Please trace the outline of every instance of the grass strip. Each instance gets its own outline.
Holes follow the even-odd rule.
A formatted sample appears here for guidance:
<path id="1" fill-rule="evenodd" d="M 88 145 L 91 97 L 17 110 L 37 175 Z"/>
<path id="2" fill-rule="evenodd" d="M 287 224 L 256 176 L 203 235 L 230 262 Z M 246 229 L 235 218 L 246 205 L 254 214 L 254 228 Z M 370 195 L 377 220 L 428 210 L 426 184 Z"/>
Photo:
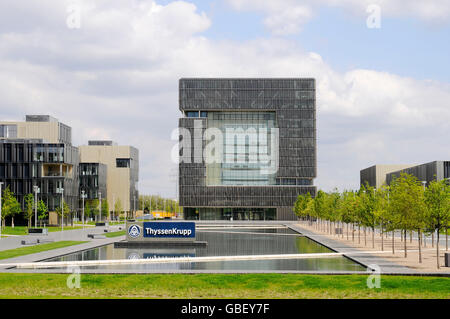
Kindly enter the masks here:
<path id="1" fill-rule="evenodd" d="M 384 298 L 403 298 L 412 299 L 439 298 L 448 299 L 450 295 L 450 278 L 442 277 L 398 276 L 381 276 L 381 288 L 368 288 L 366 283 L 368 275 L 326 275 L 292 274 L 196 274 L 192 275 L 180 274 L 81 274 L 81 288 L 69 289 L 66 283 L 69 275 L 61 274 L 31 274 L 9 273 L 0 275 L 0 298 L 201 298 L 235 298 L 239 299 L 254 298 L 350 298 L 361 299 Z"/>
<path id="2" fill-rule="evenodd" d="M 9 235 L 28 235 L 28 227 L 24 226 L 15 226 L 14 228 L 10 226 L 6 226 L 2 231 L 2 234 Z M 61 231 L 61 227 L 59 226 L 52 226 L 48 227 L 45 228 L 47 228 L 49 232 L 56 232 Z M 81 229 L 82 229 L 82 226 L 73 226 L 75 227 L 69 226 L 64 226 L 64 231 L 68 230 Z M 39 227 L 37 228 L 41 228 L 43 227 Z"/>
<path id="3" fill-rule="evenodd" d="M 62 248 L 80 244 L 88 242 L 86 241 L 59 241 L 57 242 L 40 244 L 33 246 L 22 247 L 18 248 L 0 251 L 0 260 L 5 259 L 13 258 L 21 256 L 26 255 L 37 253 L 54 249 Z"/>
<path id="4" fill-rule="evenodd" d="M 105 233 L 105 235 L 106 237 L 111 238 L 120 236 L 124 236 L 126 234 L 125 230 L 121 231 L 111 232 Z"/>

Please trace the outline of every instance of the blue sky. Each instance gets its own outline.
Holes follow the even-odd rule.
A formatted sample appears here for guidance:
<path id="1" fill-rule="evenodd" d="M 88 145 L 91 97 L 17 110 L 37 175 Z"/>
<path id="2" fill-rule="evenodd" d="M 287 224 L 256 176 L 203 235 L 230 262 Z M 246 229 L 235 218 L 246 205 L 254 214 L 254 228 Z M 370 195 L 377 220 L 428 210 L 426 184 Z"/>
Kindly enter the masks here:
<path id="1" fill-rule="evenodd" d="M 419 163 L 436 160 L 449 160 L 450 112 L 450 2 L 446 0 L 216 0 L 210 1 L 124 0 L 2 0 L 0 7 L 0 120 L 22 120 L 26 114 L 50 114 L 72 127 L 73 144 L 81 145 L 92 139 L 108 139 L 140 149 L 140 174 L 139 189 L 142 194 L 159 194 L 170 197 L 176 197 L 176 164 L 170 160 L 172 148 L 177 145 L 170 137 L 178 122 L 178 79 L 182 77 L 315 77 L 317 87 L 318 176 L 314 184 L 325 190 L 358 188 L 359 184 L 359 170 L 377 163 Z M 381 29 L 369 29 L 366 24 L 368 4 L 380 3 L 381 15 Z M 76 4 L 80 9 L 80 28 L 68 28 L 68 7 Z"/>
<path id="2" fill-rule="evenodd" d="M 370 29 L 366 27 L 366 17 L 353 15 L 341 8 L 321 7 L 305 25 L 300 33 L 286 36 L 288 40 L 298 44 L 306 50 L 319 53 L 325 61 L 338 70 L 343 71 L 355 68 L 364 68 L 390 72 L 409 77 L 420 79 L 432 79 L 446 82 L 450 82 L 450 64 L 448 60 L 450 49 L 450 23 L 436 23 L 419 21 L 411 17 L 382 17 L 382 27 L 378 29 Z M 227 40 L 244 41 L 271 36 L 270 31 L 262 25 L 263 16 L 260 12 L 236 11 L 227 2 L 217 1 L 193 1 L 200 11 L 204 11 L 212 20 L 211 27 L 200 34 L 210 38 L 220 40 Z M 161 1 L 162 4 L 170 1 Z"/>

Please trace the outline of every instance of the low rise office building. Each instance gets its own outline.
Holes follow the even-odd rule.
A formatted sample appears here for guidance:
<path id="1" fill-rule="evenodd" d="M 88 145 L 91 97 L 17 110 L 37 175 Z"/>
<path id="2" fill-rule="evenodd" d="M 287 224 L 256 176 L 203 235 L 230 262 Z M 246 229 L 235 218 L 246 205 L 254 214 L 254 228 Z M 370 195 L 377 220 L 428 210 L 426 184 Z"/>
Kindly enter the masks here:
<path id="1" fill-rule="evenodd" d="M 30 193 L 35 194 L 36 186 L 38 190 L 37 196 L 38 200 L 42 199 L 51 213 L 49 218 L 52 224 L 60 223 L 54 212 L 61 204 L 62 199 L 77 216 L 81 218 L 82 202 L 81 194 L 83 190 L 87 200 L 102 197 L 108 201 L 110 211 L 114 211 L 114 202 L 121 201 L 121 210 L 127 212 L 134 211 L 138 202 L 138 193 L 137 186 L 139 170 L 138 150 L 131 146 L 119 146 L 107 141 L 90 141 L 88 146 L 77 147 L 72 145 L 72 131 L 71 127 L 48 115 L 26 115 L 25 121 L 0 121 L 0 180 L 3 184 L 2 191 L 7 187 L 11 190 L 24 210 L 26 205 L 23 198 Z"/>
<path id="2" fill-rule="evenodd" d="M 406 173 L 415 176 L 419 181 L 423 181 L 427 184 L 434 180 L 450 179 L 450 161 L 435 161 L 418 165 L 409 164 L 391 165 L 380 165 L 378 164 L 367 168 L 360 171 L 360 185 L 362 186 L 368 184 L 368 185 L 379 189 L 382 185 L 390 185 L 394 179 L 400 177 L 401 173 Z"/>

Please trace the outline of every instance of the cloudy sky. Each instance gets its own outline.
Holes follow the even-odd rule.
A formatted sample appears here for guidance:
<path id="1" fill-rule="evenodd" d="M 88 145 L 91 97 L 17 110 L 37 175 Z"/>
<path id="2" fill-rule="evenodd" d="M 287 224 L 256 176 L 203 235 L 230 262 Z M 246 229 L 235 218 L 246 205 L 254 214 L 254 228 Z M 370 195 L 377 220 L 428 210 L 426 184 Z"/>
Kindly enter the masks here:
<path id="1" fill-rule="evenodd" d="M 140 149 L 140 193 L 176 197 L 175 164 L 169 159 L 174 142 L 170 137 L 178 122 L 178 78 L 184 77 L 314 77 L 317 81 L 318 177 L 315 184 L 324 190 L 354 188 L 359 185 L 359 170 L 377 163 L 416 163 L 450 159 L 450 2 L 446 0 L 224 0 L 172 1 L 121 0 L 1 0 L 0 8 L 0 120 L 23 120 L 26 114 L 49 114 L 72 127 L 74 145 L 87 144 L 88 139 L 111 139 L 121 144 L 130 144 Z M 375 15 L 380 8 L 380 19 Z"/>

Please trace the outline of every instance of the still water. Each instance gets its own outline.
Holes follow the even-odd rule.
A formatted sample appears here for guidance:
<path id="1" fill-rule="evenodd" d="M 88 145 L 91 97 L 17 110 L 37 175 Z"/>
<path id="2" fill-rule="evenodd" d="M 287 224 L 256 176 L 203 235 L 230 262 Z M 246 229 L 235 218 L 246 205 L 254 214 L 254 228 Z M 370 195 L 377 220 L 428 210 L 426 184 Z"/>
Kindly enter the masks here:
<path id="1" fill-rule="evenodd" d="M 252 255 L 289 254 L 316 253 L 329 253 L 333 251 L 287 228 L 282 227 L 274 228 L 259 228 L 199 227 L 196 231 L 196 240 L 205 241 L 209 243 L 206 247 L 159 248 L 114 248 L 113 244 L 100 247 L 85 251 L 51 259 L 46 261 L 61 261 L 131 259 L 166 257 L 186 257 L 229 256 Z M 124 270 L 122 269 L 141 271 L 146 270 L 150 271 L 165 270 L 224 270 L 247 271 L 251 270 L 258 271 L 293 271 L 297 270 L 308 271 L 365 271 L 364 267 L 345 257 L 323 257 L 325 258 L 302 259 L 283 259 L 261 260 L 231 261 L 197 262 L 189 262 L 153 264 L 102 265 L 100 266 L 84 267 L 85 269 Z"/>

